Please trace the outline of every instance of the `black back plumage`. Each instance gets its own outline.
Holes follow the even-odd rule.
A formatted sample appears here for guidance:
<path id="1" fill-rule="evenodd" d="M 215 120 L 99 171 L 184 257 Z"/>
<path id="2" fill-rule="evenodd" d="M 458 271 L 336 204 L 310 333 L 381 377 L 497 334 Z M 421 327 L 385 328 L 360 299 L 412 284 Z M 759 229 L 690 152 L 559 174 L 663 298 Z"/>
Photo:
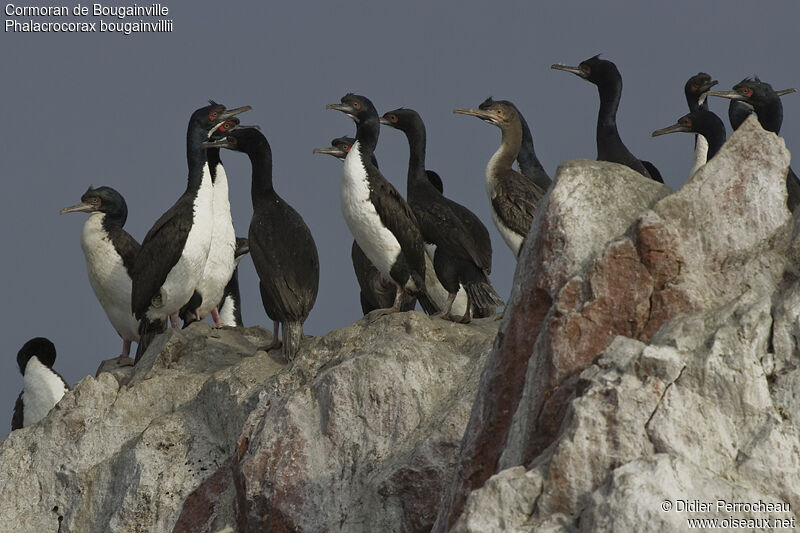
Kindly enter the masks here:
<path id="1" fill-rule="evenodd" d="M 433 261 L 437 276 L 447 291 L 453 296 L 463 284 L 470 296 L 474 284 L 482 284 L 483 293 L 474 293 L 480 301 L 475 304 L 481 307 L 490 307 L 495 294 L 486 277 L 491 273 L 492 253 L 491 242 L 488 231 L 474 214 L 463 206 L 445 197 L 434 185 L 425 168 L 426 144 L 426 133 L 424 124 L 417 111 L 401 108 L 383 114 L 381 122 L 405 133 L 409 144 L 409 165 L 407 179 L 408 203 L 416 218 L 424 241 L 436 245 Z"/>
<path id="2" fill-rule="evenodd" d="M 235 129 L 225 134 L 225 147 L 248 154 L 252 167 L 251 196 L 253 211 L 248 237 L 249 250 L 260 281 L 260 290 L 265 311 L 271 319 L 284 325 L 284 343 L 286 343 L 286 323 L 304 323 L 316 301 L 319 279 L 319 262 L 317 249 L 312 235 L 300 214 L 278 195 L 273 186 L 272 173 L 272 152 L 268 141 L 260 131 L 254 128 L 244 127 Z"/>

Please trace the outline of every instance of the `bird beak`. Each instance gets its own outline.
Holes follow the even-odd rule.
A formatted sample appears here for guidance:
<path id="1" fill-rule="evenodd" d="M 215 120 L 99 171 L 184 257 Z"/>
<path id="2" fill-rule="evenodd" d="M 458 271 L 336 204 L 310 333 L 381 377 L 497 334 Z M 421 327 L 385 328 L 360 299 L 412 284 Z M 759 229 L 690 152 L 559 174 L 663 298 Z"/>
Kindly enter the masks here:
<path id="1" fill-rule="evenodd" d="M 666 134 L 677 132 L 692 132 L 689 128 L 680 124 L 681 123 L 677 123 L 673 125 L 662 129 L 652 132 L 652 136 L 654 137 Z"/>
<path id="2" fill-rule="evenodd" d="M 244 112 L 252 109 L 252 107 L 248 105 L 224 111 L 219 115 L 218 120 L 223 121 L 227 120 L 234 116 Z"/>
<path id="3" fill-rule="evenodd" d="M 489 111 L 485 111 L 480 109 L 476 109 L 472 108 L 468 109 L 459 108 L 455 108 L 453 111 L 454 114 L 460 114 L 477 117 L 487 122 L 495 125 L 499 124 L 495 115 Z"/>
<path id="4" fill-rule="evenodd" d="M 699 91 L 701 94 L 705 93 L 718 84 L 718 80 L 711 80 L 707 84 L 699 86 Z"/>
<path id="5" fill-rule="evenodd" d="M 775 91 L 778 96 L 781 96 L 789 94 L 796 92 L 797 91 L 793 88 L 789 88 L 789 89 L 779 91 Z"/>
<path id="6" fill-rule="evenodd" d="M 327 154 L 343 160 L 346 156 L 348 154 L 344 151 L 335 147 L 331 146 L 332 147 L 320 148 L 315 148 L 312 153 L 319 154 Z"/>
<path id="7" fill-rule="evenodd" d="M 227 137 L 224 137 L 214 140 L 202 142 L 202 146 L 204 149 L 213 148 L 231 148 L 232 144 L 228 141 Z"/>
<path id="8" fill-rule="evenodd" d="M 63 214 L 75 212 L 91 212 L 95 211 L 95 206 L 86 202 L 82 202 L 82 203 L 61 209 L 60 214 Z"/>
<path id="9" fill-rule="evenodd" d="M 708 96 L 716 96 L 740 101 L 745 100 L 744 96 L 735 91 L 731 90 L 732 91 L 709 91 L 705 94 Z"/>
<path id="10" fill-rule="evenodd" d="M 249 253 L 249 241 L 245 238 L 236 238 L 236 247 L 234 255 L 234 259 L 239 259 L 246 254 Z"/>
<path id="11" fill-rule="evenodd" d="M 562 65 L 560 64 L 552 64 L 550 69 L 560 70 L 572 73 L 584 79 L 587 77 L 584 71 L 579 67 Z"/>
<path id="12" fill-rule="evenodd" d="M 393 126 L 393 124 L 388 119 L 384 117 L 380 117 L 379 122 L 383 125 Z"/>
<path id="13" fill-rule="evenodd" d="M 339 104 L 333 103 L 335 104 L 327 104 L 325 109 L 331 109 L 340 111 L 344 113 L 357 123 L 359 122 L 356 116 L 355 111 L 350 105 L 342 103 L 337 103 Z"/>

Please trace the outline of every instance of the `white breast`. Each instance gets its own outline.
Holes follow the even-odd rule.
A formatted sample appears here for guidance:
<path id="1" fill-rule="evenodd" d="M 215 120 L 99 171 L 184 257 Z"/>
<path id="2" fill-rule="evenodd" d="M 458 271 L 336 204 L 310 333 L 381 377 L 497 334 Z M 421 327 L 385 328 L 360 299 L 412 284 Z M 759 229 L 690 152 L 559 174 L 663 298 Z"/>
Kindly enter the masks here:
<path id="1" fill-rule="evenodd" d="M 23 421 L 23 426 L 31 425 L 43 419 L 63 396 L 66 390 L 63 382 L 52 370 L 41 363 L 37 357 L 33 355 L 27 364 L 23 378 L 23 402 L 24 406 Z"/>
<path id="2" fill-rule="evenodd" d="M 206 317 L 222 298 L 224 289 L 231 277 L 234 269 L 235 233 L 231 217 L 227 178 L 223 167 L 220 163 L 217 168 L 212 190 L 212 202 L 213 222 L 210 248 L 202 277 L 196 288 L 203 298 L 199 311 L 201 318 Z"/>
<path id="3" fill-rule="evenodd" d="M 356 140 L 344 161 L 342 179 L 340 190 L 341 206 L 344 218 L 355 240 L 372 263 L 385 278 L 390 279 L 389 273 L 392 266 L 401 252 L 400 244 L 394 235 L 383 225 L 377 212 L 369 197 L 370 191 L 366 170 L 363 164 L 358 140 Z"/>
<path id="4" fill-rule="evenodd" d="M 106 215 L 100 212 L 95 212 L 89 216 L 83 227 L 81 238 L 81 245 L 86 259 L 89 282 L 96 296 L 112 325 L 123 340 L 138 341 L 138 323 L 131 311 L 131 280 L 118 253 L 102 227 L 102 223 Z"/>
<path id="5" fill-rule="evenodd" d="M 201 279 L 210 248 L 213 222 L 212 207 L 212 186 L 208 165 L 204 165 L 203 177 L 193 205 L 193 223 L 180 258 L 170 271 L 161 289 L 162 305 L 156 309 L 151 307 L 148 311 L 148 318 L 153 319 L 162 319 L 180 310 L 182 306 L 188 302 Z"/>

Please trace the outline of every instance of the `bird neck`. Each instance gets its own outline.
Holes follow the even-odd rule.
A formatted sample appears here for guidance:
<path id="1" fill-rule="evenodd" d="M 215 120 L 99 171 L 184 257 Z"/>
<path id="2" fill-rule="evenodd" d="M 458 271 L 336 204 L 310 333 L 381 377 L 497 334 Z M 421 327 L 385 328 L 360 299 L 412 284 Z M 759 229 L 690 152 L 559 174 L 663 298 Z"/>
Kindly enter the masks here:
<path id="1" fill-rule="evenodd" d="M 616 83 L 610 83 L 602 85 L 598 85 L 598 89 L 600 97 L 600 106 L 598 114 L 596 137 L 598 154 L 598 160 L 609 160 L 609 154 L 621 150 L 626 150 L 620 138 L 616 121 L 616 116 L 621 96 L 621 80 Z"/>
<path id="2" fill-rule="evenodd" d="M 782 111 L 782 105 L 780 101 L 780 97 L 776 95 L 772 95 L 753 105 L 754 110 L 757 115 L 762 127 L 766 130 L 778 134 L 780 131 L 783 116 Z"/>
<path id="3" fill-rule="evenodd" d="M 220 148 L 206 148 L 206 158 L 209 165 L 210 174 L 211 174 L 212 183 L 216 183 L 217 171 L 217 166 L 221 164 L 220 153 Z"/>
<path id="4" fill-rule="evenodd" d="M 203 178 L 204 168 L 207 163 L 206 152 L 202 145 L 206 139 L 207 135 L 201 127 L 190 124 L 187 136 L 187 149 L 188 179 L 187 190 L 195 191 L 199 189 Z"/>
<path id="5" fill-rule="evenodd" d="M 425 170 L 426 146 L 426 133 L 424 128 L 417 125 L 409 128 L 405 131 L 409 144 L 409 165 L 407 178 L 408 186 L 410 189 L 413 183 L 419 183 L 424 182 L 429 183 Z"/>
<path id="6" fill-rule="evenodd" d="M 535 151 L 531 132 L 524 118 L 519 114 L 522 131 L 521 144 L 517 158 L 521 173 L 526 176 L 531 176 L 545 172 L 543 167 L 537 157 Z"/>
<path id="7" fill-rule="evenodd" d="M 496 168 L 511 168 L 514 162 L 519 154 L 522 140 L 522 129 L 520 121 L 513 121 L 501 128 L 502 136 L 500 146 L 492 158 Z"/>
<path id="8" fill-rule="evenodd" d="M 251 191 L 251 197 L 254 207 L 259 199 L 268 194 L 274 191 L 272 175 L 272 160 L 271 153 L 265 149 L 248 152 L 251 163 L 252 170 Z"/>
<path id="9" fill-rule="evenodd" d="M 357 127 L 356 140 L 358 141 L 361 151 L 364 156 L 365 160 L 370 159 L 377 145 L 380 123 L 376 114 L 373 116 L 369 116 L 357 123 Z"/>
<path id="10" fill-rule="evenodd" d="M 708 145 L 707 160 L 709 160 L 720 150 L 726 139 L 725 127 L 722 121 L 715 115 L 709 117 L 707 123 L 703 124 L 698 133 L 702 134 L 707 139 Z M 712 115 L 710 111 L 708 115 Z"/>

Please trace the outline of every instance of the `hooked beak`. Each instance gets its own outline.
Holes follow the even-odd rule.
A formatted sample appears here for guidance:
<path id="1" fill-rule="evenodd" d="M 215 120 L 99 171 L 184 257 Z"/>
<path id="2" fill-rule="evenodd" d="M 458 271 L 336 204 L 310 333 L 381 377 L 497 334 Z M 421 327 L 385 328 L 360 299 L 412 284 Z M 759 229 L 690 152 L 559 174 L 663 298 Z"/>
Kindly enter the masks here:
<path id="1" fill-rule="evenodd" d="M 236 248 L 234 254 L 234 258 L 237 260 L 241 259 L 245 254 L 249 253 L 249 242 L 247 238 L 236 238 Z"/>
<path id="2" fill-rule="evenodd" d="M 332 147 L 321 148 L 317 148 L 313 149 L 313 154 L 325 154 L 333 156 L 338 159 L 343 160 L 346 158 L 347 152 L 338 148 L 331 146 Z"/>
<path id="3" fill-rule="evenodd" d="M 664 128 L 652 132 L 652 137 L 654 137 L 666 134 L 677 132 L 692 132 L 689 128 L 679 123 L 674 124 L 674 125 Z"/>
<path id="4" fill-rule="evenodd" d="M 67 207 L 61 209 L 60 214 L 72 213 L 73 212 L 92 212 L 96 210 L 95 206 L 86 202 L 82 202 L 82 203 Z"/>
<path id="5" fill-rule="evenodd" d="M 797 91 L 793 88 L 789 88 L 789 89 L 779 91 L 775 91 L 778 96 L 781 96 L 789 94 L 796 92 Z"/>
<path id="6" fill-rule="evenodd" d="M 331 109 L 340 111 L 344 113 L 357 123 L 359 122 L 356 116 L 355 112 L 356 110 L 351 106 L 347 104 L 341 103 L 336 103 L 332 104 L 327 104 L 325 109 Z"/>
<path id="7" fill-rule="evenodd" d="M 248 105 L 224 111 L 219 115 L 218 120 L 223 121 L 227 120 L 234 116 L 244 112 L 252 109 L 252 107 Z"/>
<path id="8" fill-rule="evenodd" d="M 707 91 L 706 96 L 716 96 L 726 98 L 733 100 L 742 101 L 746 99 L 744 96 L 735 91 L 731 90 L 732 91 Z"/>
<path id="9" fill-rule="evenodd" d="M 383 125 L 393 126 L 393 123 L 388 119 L 384 117 L 380 117 L 379 122 Z"/>
<path id="10" fill-rule="evenodd" d="M 551 69 L 560 70 L 572 73 L 584 79 L 588 78 L 587 77 L 586 73 L 579 67 L 557 64 L 551 65 Z"/>
<path id="11" fill-rule="evenodd" d="M 500 124 L 497 118 L 492 112 L 479 109 L 469 108 L 471 109 L 455 108 L 453 111 L 454 114 L 460 114 L 477 117 L 487 122 L 496 125 Z"/>

